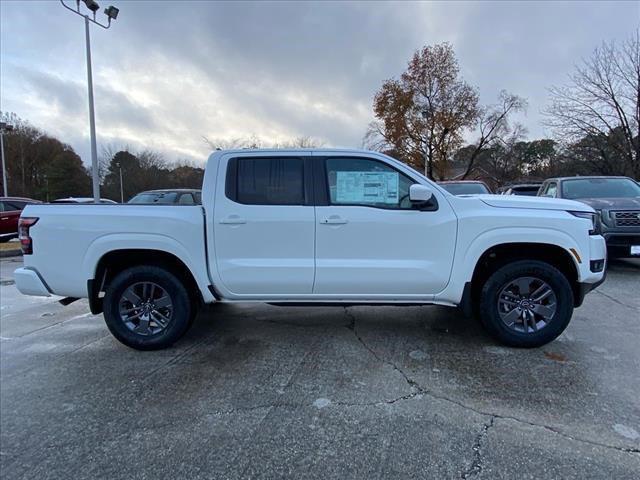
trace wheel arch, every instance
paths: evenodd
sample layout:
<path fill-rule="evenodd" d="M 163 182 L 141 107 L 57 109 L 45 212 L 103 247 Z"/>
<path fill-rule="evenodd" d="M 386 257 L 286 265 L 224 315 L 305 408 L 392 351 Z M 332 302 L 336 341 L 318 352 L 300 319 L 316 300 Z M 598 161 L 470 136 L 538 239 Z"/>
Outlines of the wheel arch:
<path fill-rule="evenodd" d="M 536 260 L 546 262 L 559 270 L 567 279 L 572 288 L 575 304 L 581 297 L 579 290 L 579 272 L 575 256 L 567 249 L 556 244 L 537 242 L 508 242 L 494 245 L 485 249 L 476 262 L 470 280 L 470 287 L 471 301 L 475 303 L 482 287 L 491 274 L 501 267 L 509 263 L 520 260 Z"/>
<path fill-rule="evenodd" d="M 173 253 L 157 249 L 131 248 L 125 248 L 106 251 L 97 261 L 93 277 L 89 280 L 87 285 L 89 301 L 91 310 L 94 315 L 103 311 L 101 295 L 115 276 L 119 273 L 128 268 L 136 266 L 147 265 L 163 268 L 177 276 L 185 285 L 191 301 L 195 306 L 208 300 L 204 295 L 196 279 L 191 270 L 183 260 Z"/>

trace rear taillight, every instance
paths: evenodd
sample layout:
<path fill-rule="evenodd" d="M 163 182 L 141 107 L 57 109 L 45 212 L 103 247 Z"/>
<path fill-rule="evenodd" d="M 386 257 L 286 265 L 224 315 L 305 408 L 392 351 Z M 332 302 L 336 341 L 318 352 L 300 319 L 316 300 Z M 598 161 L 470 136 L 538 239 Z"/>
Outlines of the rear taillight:
<path fill-rule="evenodd" d="M 38 217 L 20 217 L 18 227 L 19 239 L 20 243 L 23 254 L 27 255 L 33 253 L 33 241 L 29 234 L 29 229 L 38 221 Z"/>

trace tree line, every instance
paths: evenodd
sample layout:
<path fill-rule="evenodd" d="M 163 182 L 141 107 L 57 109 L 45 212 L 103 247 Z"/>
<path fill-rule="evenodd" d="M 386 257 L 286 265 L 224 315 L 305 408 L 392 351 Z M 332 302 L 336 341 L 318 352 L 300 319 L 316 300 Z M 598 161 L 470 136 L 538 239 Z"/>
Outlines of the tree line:
<path fill-rule="evenodd" d="M 8 190 L 11 196 L 22 196 L 44 201 L 49 201 L 70 196 L 77 197 L 92 196 L 91 170 L 85 167 L 81 159 L 71 147 L 17 116 L 13 113 L 0 114 L 0 118 L 14 128 L 4 135 L 5 158 L 8 182 Z M 101 197 L 118 201 L 122 198 L 125 202 L 140 191 L 162 188 L 201 188 L 204 170 L 185 161 L 174 164 L 169 162 L 160 154 L 151 150 L 136 152 L 127 147 L 117 148 L 108 145 L 103 150 L 99 160 L 99 165 L 101 184 Z M 123 180 L 121 193 L 120 180 L 121 171 Z"/>
<path fill-rule="evenodd" d="M 434 180 L 457 179 L 482 179 L 494 187 L 510 183 L 564 175 L 625 175 L 640 179 L 640 30 L 623 42 L 604 42 L 569 75 L 567 84 L 549 88 L 549 105 L 543 112 L 546 126 L 550 129 L 553 138 L 526 140 L 527 130 L 514 119 L 528 108 L 527 99 L 503 89 L 496 93 L 496 103 L 481 105 L 479 90 L 464 80 L 453 47 L 447 43 L 426 46 L 416 51 L 399 77 L 385 80 L 373 99 L 374 120 L 369 124 L 363 142 L 363 147 L 384 152 L 406 163 Z M 91 173 L 71 147 L 12 113 L 0 113 L 0 117 L 15 128 L 4 135 L 9 194 L 48 201 L 65 196 L 91 196 Z M 125 201 L 140 191 L 159 188 L 201 188 L 204 170 L 186 162 L 170 163 L 159 153 L 149 150 L 135 152 L 128 148 L 105 147 L 100 160 L 101 195 L 107 198 Z M 232 139 L 202 138 L 212 150 L 234 148 L 298 148 L 323 146 L 321 142 L 311 137 L 300 137 L 267 145 L 256 135 Z"/>
<path fill-rule="evenodd" d="M 544 114 L 545 124 L 553 133 L 553 138 L 526 141 L 526 128 L 514 121 L 514 115 L 527 111 L 527 100 L 504 90 L 498 92 L 496 104 L 480 105 L 478 89 L 463 80 L 453 47 L 448 43 L 426 46 L 416 51 L 399 77 L 386 80 L 373 98 L 374 117 L 363 140 L 366 147 L 387 152 L 436 180 L 452 179 L 483 178 L 496 185 L 528 178 L 541 178 L 558 175 L 625 175 L 640 178 L 640 145 L 638 134 L 640 119 L 640 30 L 621 43 L 605 42 L 577 66 L 565 85 L 552 87 L 549 91 L 550 103 Z M 473 142 L 464 142 L 475 135 Z"/>

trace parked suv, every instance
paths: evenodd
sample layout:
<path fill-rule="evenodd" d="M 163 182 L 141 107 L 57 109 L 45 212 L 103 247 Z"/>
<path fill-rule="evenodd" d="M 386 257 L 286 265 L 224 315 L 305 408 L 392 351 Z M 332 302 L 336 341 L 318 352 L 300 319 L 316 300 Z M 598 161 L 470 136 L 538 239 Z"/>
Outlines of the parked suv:
<path fill-rule="evenodd" d="M 628 177 L 595 176 L 593 177 L 572 177 L 554 178 L 546 180 L 539 192 L 539 196 L 577 200 L 589 205 L 595 209 L 598 214 L 598 228 L 605 239 L 610 255 L 621 257 L 633 257 L 640 256 L 640 184 Z"/>
<path fill-rule="evenodd" d="M 39 201 L 27 198 L 15 197 L 0 197 L 0 242 L 3 243 L 18 236 L 18 222 L 21 212 L 27 204 L 40 203 Z"/>

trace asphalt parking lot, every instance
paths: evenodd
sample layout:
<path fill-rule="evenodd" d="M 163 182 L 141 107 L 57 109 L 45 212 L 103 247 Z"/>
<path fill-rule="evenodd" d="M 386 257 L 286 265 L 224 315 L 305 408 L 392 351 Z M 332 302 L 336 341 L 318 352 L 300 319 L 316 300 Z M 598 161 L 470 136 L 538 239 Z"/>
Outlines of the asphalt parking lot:
<path fill-rule="evenodd" d="M 438 307 L 276 307 L 259 304 L 238 306 L 218 305 L 204 310 L 185 339 L 169 350 L 143 353 L 123 347 L 108 333 L 101 316 L 92 316 L 83 300 L 63 308 L 55 300 L 20 296 L 12 283 L 12 271 L 22 263 L 19 257 L 0 261 L 1 302 L 0 341 L 0 470 L 3 478 L 367 478 L 637 478 L 640 467 L 640 260 L 613 261 L 606 282 L 577 310 L 567 331 L 556 341 L 540 349 L 520 350 L 501 347 L 455 310 Z"/>

